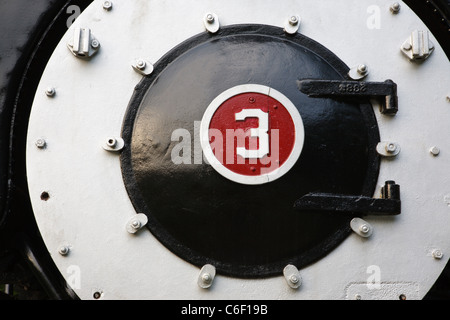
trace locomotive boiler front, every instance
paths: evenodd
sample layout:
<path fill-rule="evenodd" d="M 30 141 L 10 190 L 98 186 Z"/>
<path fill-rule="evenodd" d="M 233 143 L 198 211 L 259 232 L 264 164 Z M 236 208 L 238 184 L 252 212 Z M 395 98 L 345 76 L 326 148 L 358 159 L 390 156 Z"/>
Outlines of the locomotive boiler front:
<path fill-rule="evenodd" d="M 15 100 L 6 175 L 13 187 L 7 188 L 2 230 L 4 240 L 17 239 L 17 247 L 40 272 L 41 283 L 57 298 L 104 299 L 253 299 L 257 300 L 344 299 L 423 299 L 431 296 L 441 274 L 445 275 L 450 247 L 450 190 L 449 131 L 446 121 L 450 115 L 448 28 L 448 6 L 432 2 L 441 19 L 436 25 L 418 17 L 409 2 L 347 0 L 343 1 L 177 1 L 116 0 L 84 2 L 78 17 L 61 32 L 60 27 L 73 3 L 68 2 L 37 42 L 25 74 L 35 74 L 32 82 L 24 75 Z M 25 214 L 28 227 L 16 227 Z"/>

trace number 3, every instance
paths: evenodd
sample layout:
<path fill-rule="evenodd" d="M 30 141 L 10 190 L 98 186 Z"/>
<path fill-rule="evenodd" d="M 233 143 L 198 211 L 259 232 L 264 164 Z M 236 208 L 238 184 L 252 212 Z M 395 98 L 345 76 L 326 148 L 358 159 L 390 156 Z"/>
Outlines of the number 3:
<path fill-rule="evenodd" d="M 252 128 L 250 132 L 251 137 L 259 138 L 259 149 L 255 150 L 249 150 L 244 147 L 237 147 L 236 153 L 244 158 L 258 158 L 260 159 L 269 154 L 269 140 L 268 129 L 269 125 L 268 114 L 259 109 L 244 109 L 240 112 L 235 114 L 236 121 L 243 121 L 247 118 L 258 118 L 259 125 L 258 128 Z"/>

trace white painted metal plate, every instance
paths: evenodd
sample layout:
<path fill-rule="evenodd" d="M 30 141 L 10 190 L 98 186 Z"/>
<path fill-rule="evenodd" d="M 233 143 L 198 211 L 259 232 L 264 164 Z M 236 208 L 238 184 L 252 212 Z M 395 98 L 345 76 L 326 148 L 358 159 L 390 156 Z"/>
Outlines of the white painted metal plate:
<path fill-rule="evenodd" d="M 449 101 L 450 63 L 432 33 L 429 39 L 436 45 L 433 54 L 421 64 L 412 63 L 399 48 L 413 30 L 428 30 L 421 20 L 401 1 L 401 11 L 394 15 L 389 10 L 392 1 L 382 0 L 265 0 L 253 1 L 187 0 L 181 1 L 115 0 L 111 11 L 103 10 L 103 1 L 95 1 L 78 17 L 54 52 L 45 70 L 36 94 L 30 118 L 27 147 L 27 169 L 29 190 L 37 224 L 52 258 L 68 283 L 82 299 L 289 299 L 344 299 L 360 290 L 352 284 L 367 282 L 371 275 L 368 271 L 373 265 L 380 269 L 380 283 L 414 284 L 414 293 L 406 296 L 419 299 L 427 293 L 443 269 L 450 255 L 450 175 L 450 105 Z M 215 12 L 223 25 L 255 23 L 284 27 L 287 18 L 298 12 L 302 19 L 300 32 L 327 47 L 350 66 L 365 64 L 371 69 L 367 81 L 393 80 L 398 84 L 399 111 L 395 117 L 381 115 L 374 103 L 382 141 L 397 141 L 403 148 L 395 159 L 382 160 L 378 183 L 381 188 L 385 180 L 393 180 L 401 185 L 402 214 L 394 217 L 366 217 L 375 230 L 369 239 L 353 234 L 323 259 L 301 270 L 302 290 L 291 290 L 282 276 L 256 280 L 216 276 L 214 286 L 206 291 L 197 286 L 199 269 L 171 253 L 146 229 L 132 236 L 124 230 L 128 220 L 136 214 L 124 187 L 118 154 L 105 151 L 102 147 L 107 136 L 120 136 L 123 119 L 134 88 L 143 77 L 132 69 L 130 62 L 141 56 L 153 64 L 175 46 L 195 35 L 205 32 L 204 17 L 206 12 Z M 75 58 L 66 46 L 76 27 L 89 27 L 101 44 L 101 50 L 88 61 Z M 57 252 L 62 245 L 70 246 L 70 254 L 62 256 Z M 34 143 L 39 137 L 46 140 L 46 148 L 38 149 Z M 50 85 L 58 93 L 50 99 L 44 92 Z M 439 248 L 444 254 L 442 259 L 435 259 L 430 253 Z M 441 151 L 438 156 L 430 155 L 431 146 L 439 146 Z M 39 198 L 44 190 L 51 196 L 45 202 Z M 379 197 L 379 187 L 373 197 Z"/>

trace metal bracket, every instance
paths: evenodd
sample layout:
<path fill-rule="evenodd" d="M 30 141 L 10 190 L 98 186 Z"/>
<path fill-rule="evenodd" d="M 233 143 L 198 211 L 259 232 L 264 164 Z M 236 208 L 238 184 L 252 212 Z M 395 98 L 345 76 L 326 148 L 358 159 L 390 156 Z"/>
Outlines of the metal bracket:
<path fill-rule="evenodd" d="M 211 287 L 216 274 L 216 268 L 213 266 L 209 264 L 205 265 L 205 267 L 204 265 L 200 271 L 197 282 L 200 288 L 207 289 Z"/>
<path fill-rule="evenodd" d="M 220 28 L 220 23 L 217 14 L 213 13 L 208 13 L 204 16 L 203 23 L 204 21 L 204 25 L 207 31 L 211 33 L 217 33 Z"/>
<path fill-rule="evenodd" d="M 379 144 L 378 142 L 376 149 L 378 154 L 385 157 L 392 157 L 397 156 L 400 152 L 401 148 L 400 147 L 397 143 L 391 142 L 380 142 Z"/>
<path fill-rule="evenodd" d="M 424 31 L 414 30 L 409 38 L 403 43 L 401 47 L 401 51 L 412 61 L 422 61 L 426 59 L 431 55 L 434 50 L 434 45 L 429 39 L 429 35 L 428 31 Z"/>
<path fill-rule="evenodd" d="M 300 287 L 302 283 L 302 279 L 298 269 L 293 265 L 288 265 L 283 269 L 283 274 L 285 278 L 287 283 L 291 288 L 296 289 Z"/>
<path fill-rule="evenodd" d="M 85 59 L 89 59 L 97 53 L 100 47 L 99 41 L 94 37 L 89 28 L 74 28 L 74 34 L 73 38 L 67 45 L 72 54 L 78 58 Z"/>
<path fill-rule="evenodd" d="M 364 220 L 360 218 L 353 218 L 350 222 L 350 226 L 353 231 L 360 236 L 366 238 L 371 236 L 373 232 L 373 228 L 369 223 Z"/>
<path fill-rule="evenodd" d="M 381 103 L 380 112 L 383 114 L 397 114 L 398 108 L 397 85 L 391 80 L 387 80 L 383 82 L 372 82 L 350 81 L 328 80 L 316 80 L 307 79 L 303 80 L 298 80 L 298 86 L 299 90 L 311 97 L 322 97 L 342 99 L 350 99 L 358 101 L 361 101 L 368 98 L 374 98 L 379 99 Z"/>
<path fill-rule="evenodd" d="M 339 194 L 317 193 L 310 193 L 297 200 L 294 204 L 294 209 L 301 211 L 332 211 L 347 214 L 372 215 L 396 215 L 401 213 L 400 186 L 393 181 L 386 181 L 384 186 L 382 187 L 381 198 L 374 198 L 363 196 L 356 196 Z"/>
<path fill-rule="evenodd" d="M 137 232 L 141 229 L 148 223 L 148 219 L 146 215 L 141 213 L 137 214 L 130 219 L 128 221 L 126 225 L 126 229 L 128 233 L 133 234 L 137 233 Z"/>
<path fill-rule="evenodd" d="M 284 27 L 284 31 L 289 34 L 296 34 L 298 31 L 300 26 L 301 20 L 301 19 L 299 16 L 295 15 L 293 15 L 285 22 Z"/>
<path fill-rule="evenodd" d="M 125 144 L 124 140 L 121 138 L 111 137 L 107 139 L 103 146 L 103 149 L 110 152 L 118 152 L 122 150 L 124 148 Z"/>
<path fill-rule="evenodd" d="M 142 59 L 138 59 L 138 60 L 133 61 L 132 66 L 133 69 L 138 73 L 142 75 L 147 76 L 151 74 L 153 72 L 154 68 L 153 64 L 152 64 L 147 61 Z"/>

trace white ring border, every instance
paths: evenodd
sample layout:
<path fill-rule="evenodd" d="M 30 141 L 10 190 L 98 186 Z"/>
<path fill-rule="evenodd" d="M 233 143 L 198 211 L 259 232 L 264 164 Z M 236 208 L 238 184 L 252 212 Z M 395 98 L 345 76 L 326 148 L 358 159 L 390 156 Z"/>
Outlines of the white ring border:
<path fill-rule="evenodd" d="M 250 185 L 257 185 L 267 183 L 276 180 L 288 172 L 295 164 L 300 156 L 304 143 L 304 139 L 305 135 L 303 122 L 299 112 L 295 106 L 285 95 L 278 91 L 267 86 L 256 84 L 246 84 L 233 87 L 223 92 L 213 100 L 207 108 L 203 116 L 200 127 L 200 141 L 204 155 L 210 165 L 220 174 L 230 180 L 238 183 Z M 237 95 L 250 92 L 264 94 L 269 96 L 277 100 L 287 109 L 291 116 L 295 127 L 295 142 L 294 147 L 286 162 L 277 169 L 266 174 L 258 176 L 247 176 L 236 173 L 223 166 L 215 156 L 209 142 L 209 127 L 213 116 L 218 108 L 227 100 Z"/>

